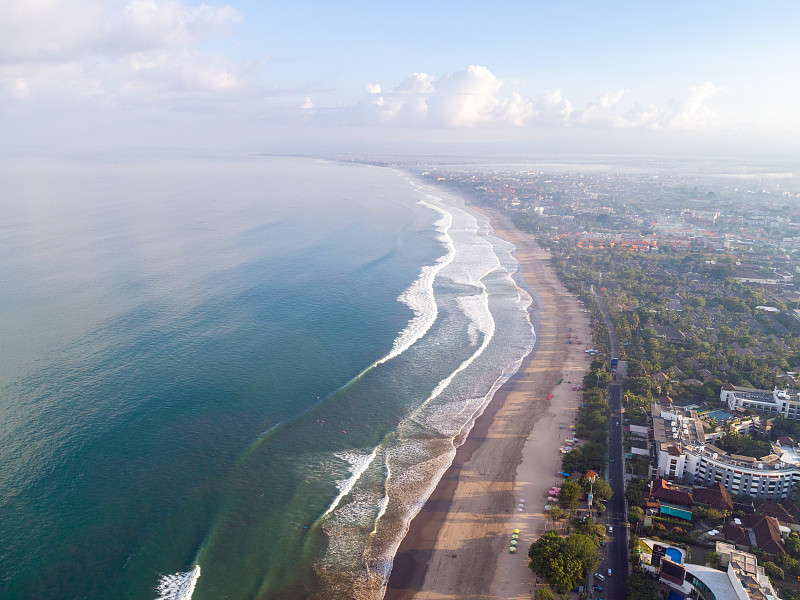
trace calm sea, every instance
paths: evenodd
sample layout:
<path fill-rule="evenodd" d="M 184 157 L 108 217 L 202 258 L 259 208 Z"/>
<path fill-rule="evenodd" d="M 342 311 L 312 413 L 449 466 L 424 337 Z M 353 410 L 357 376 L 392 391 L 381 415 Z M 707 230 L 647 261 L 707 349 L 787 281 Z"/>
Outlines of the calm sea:
<path fill-rule="evenodd" d="M 535 341 L 527 311 L 531 298 L 514 283 L 513 247 L 489 234 L 484 219 L 466 210 L 461 202 L 391 169 L 290 158 L 251 157 L 225 160 L 17 161 L 0 164 L 0 598 L 99 599 L 380 598 L 399 540 L 493 392 L 514 372 Z"/>

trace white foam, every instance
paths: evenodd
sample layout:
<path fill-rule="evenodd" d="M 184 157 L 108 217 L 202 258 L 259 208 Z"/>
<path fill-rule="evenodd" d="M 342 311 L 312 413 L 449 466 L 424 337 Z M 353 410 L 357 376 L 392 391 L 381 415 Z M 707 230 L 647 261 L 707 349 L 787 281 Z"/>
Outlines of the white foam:
<path fill-rule="evenodd" d="M 168 575 L 161 576 L 156 589 L 158 595 L 155 600 L 190 600 L 193 594 L 197 581 L 200 576 L 201 570 L 199 565 L 195 565 L 194 569 L 190 571 Z"/>
<path fill-rule="evenodd" d="M 389 486 L 391 479 L 391 475 L 392 475 L 388 458 L 388 453 L 384 461 L 386 471 L 384 481 L 384 495 L 379 505 L 379 507 L 371 534 L 377 533 L 378 523 L 386 511 L 389 501 Z"/>
<path fill-rule="evenodd" d="M 347 479 L 340 480 L 335 483 L 340 492 L 328 508 L 323 514 L 321 518 L 326 516 L 336 509 L 343 498 L 349 494 L 361 476 L 367 469 L 376 457 L 379 447 L 378 445 L 370 454 L 359 454 L 352 452 L 343 452 L 335 453 L 335 456 L 351 464 L 350 475 Z"/>
<path fill-rule="evenodd" d="M 420 274 L 413 284 L 398 297 L 398 301 L 408 306 L 414 312 L 414 316 L 394 341 L 392 349 L 386 356 L 376 361 L 370 368 L 380 365 L 400 355 L 426 334 L 435 321 L 438 315 L 438 310 L 434 296 L 433 283 L 438 273 L 454 259 L 456 252 L 453 241 L 449 234 L 449 230 L 452 224 L 452 215 L 440 207 L 420 199 L 419 203 L 436 211 L 441 215 L 435 224 L 440 238 L 448 252 L 432 265 L 427 265 L 422 267 Z"/>

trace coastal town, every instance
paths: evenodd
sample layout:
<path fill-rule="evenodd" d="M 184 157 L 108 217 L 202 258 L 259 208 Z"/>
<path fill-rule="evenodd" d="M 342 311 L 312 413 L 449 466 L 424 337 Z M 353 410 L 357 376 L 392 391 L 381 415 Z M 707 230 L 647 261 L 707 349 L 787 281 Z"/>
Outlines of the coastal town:
<path fill-rule="evenodd" d="M 566 291 L 579 299 L 591 316 L 591 341 L 565 334 L 563 344 L 593 344 L 592 361 L 582 382 L 572 386 L 583 399 L 571 428 L 575 438 L 562 447 L 561 484 L 549 488 L 545 502 L 554 526 L 530 545 L 531 595 L 540 600 L 567 594 L 582 598 L 676 599 L 681 598 L 800 599 L 800 284 L 800 182 L 774 174 L 700 172 L 696 169 L 605 168 L 593 165 L 485 166 L 440 164 L 408 167 L 425 181 L 464 197 L 474 206 L 500 212 L 550 253 L 550 262 Z"/>

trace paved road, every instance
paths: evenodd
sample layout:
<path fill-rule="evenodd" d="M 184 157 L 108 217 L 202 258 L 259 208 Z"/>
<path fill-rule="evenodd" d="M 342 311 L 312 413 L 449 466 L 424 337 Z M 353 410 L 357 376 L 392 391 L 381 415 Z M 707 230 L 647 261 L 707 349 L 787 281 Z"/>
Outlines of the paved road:
<path fill-rule="evenodd" d="M 607 477 L 612 489 L 613 495 L 608 504 L 604 519 L 607 525 L 614 527 L 605 550 L 605 556 L 601 568 L 604 575 L 610 567 L 613 574 L 600 584 L 604 588 L 602 593 L 597 593 L 594 597 L 614 600 L 624 598 L 624 581 L 628 574 L 627 523 L 624 495 L 625 482 L 624 475 L 621 385 L 613 382 L 609 387 L 608 399 L 611 412 L 609 423 L 609 461 Z M 612 355 L 619 356 L 616 331 L 611 322 L 607 308 L 601 296 L 595 293 L 600 308 L 609 331 Z"/>

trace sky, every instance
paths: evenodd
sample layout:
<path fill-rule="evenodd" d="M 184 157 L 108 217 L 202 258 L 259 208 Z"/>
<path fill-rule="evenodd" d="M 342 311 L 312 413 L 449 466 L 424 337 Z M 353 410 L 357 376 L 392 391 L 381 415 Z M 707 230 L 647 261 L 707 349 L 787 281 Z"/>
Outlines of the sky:
<path fill-rule="evenodd" d="M 800 152 L 800 3 L 795 1 L 747 2 L 541 2 L 537 0 L 496 2 L 317 2 L 235 1 L 209 4 L 185 0 L 28 0 L 0 3 L 0 132 L 6 153 L 18 148 L 220 148 L 292 152 L 380 150 L 435 151 L 469 147 L 520 152 L 589 152 L 786 155 Z"/>

